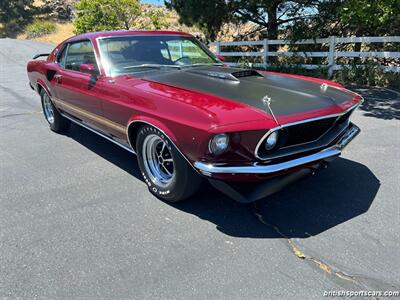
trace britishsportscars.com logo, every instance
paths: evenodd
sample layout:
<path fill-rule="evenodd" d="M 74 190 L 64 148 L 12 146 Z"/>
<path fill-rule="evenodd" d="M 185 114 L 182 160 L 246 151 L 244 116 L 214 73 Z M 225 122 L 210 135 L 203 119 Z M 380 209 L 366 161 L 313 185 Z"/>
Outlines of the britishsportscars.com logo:
<path fill-rule="evenodd" d="M 396 290 L 397 291 L 374 291 L 368 290 L 370 291 L 364 290 L 353 291 L 351 290 L 344 290 L 334 291 L 330 290 L 332 291 L 324 291 L 323 296 L 326 297 L 346 297 L 350 298 L 355 297 L 400 297 L 400 291 Z"/>

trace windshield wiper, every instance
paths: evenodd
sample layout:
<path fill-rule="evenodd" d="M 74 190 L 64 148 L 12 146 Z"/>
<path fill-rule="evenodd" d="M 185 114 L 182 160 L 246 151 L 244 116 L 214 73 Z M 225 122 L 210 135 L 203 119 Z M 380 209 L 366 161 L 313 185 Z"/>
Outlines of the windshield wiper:
<path fill-rule="evenodd" d="M 182 67 L 189 67 L 204 66 L 224 66 L 224 64 L 222 63 L 194 63 L 196 64 L 185 65 Z"/>
<path fill-rule="evenodd" d="M 144 64 L 128 66 L 122 67 L 125 69 L 130 69 L 149 68 L 155 68 L 159 69 L 164 68 L 173 68 L 178 69 L 190 67 L 203 66 L 222 66 L 225 64 L 219 63 L 195 63 L 197 64 L 183 65 L 174 65 L 154 64 Z"/>
<path fill-rule="evenodd" d="M 122 67 L 125 69 L 146 68 L 169 68 L 167 67 L 172 68 L 180 69 L 181 67 L 182 66 L 172 65 L 154 64 L 143 64 L 139 65 L 135 65 Z"/>

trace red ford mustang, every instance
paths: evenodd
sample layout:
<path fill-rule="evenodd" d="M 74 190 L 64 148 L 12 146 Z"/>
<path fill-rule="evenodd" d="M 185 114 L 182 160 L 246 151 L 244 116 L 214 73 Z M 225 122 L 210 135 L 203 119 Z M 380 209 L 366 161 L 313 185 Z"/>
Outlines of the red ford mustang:
<path fill-rule="evenodd" d="M 117 31 L 83 34 L 68 39 L 59 45 L 49 54 L 38 54 L 27 66 L 30 86 L 40 94 L 44 115 L 52 130 L 56 132 L 66 131 L 72 122 L 84 127 L 129 151 L 136 153 L 142 175 L 151 192 L 164 200 L 176 202 L 191 196 L 199 187 L 203 178 L 207 178 L 213 186 L 241 202 L 251 202 L 271 194 L 301 177 L 314 171 L 341 154 L 341 150 L 359 133 L 360 129 L 349 121 L 350 116 L 362 100 L 360 96 L 333 82 L 307 77 L 228 67 L 192 36 L 185 33 L 161 31 Z M 40 56 L 47 56 L 47 60 L 34 60 Z"/>

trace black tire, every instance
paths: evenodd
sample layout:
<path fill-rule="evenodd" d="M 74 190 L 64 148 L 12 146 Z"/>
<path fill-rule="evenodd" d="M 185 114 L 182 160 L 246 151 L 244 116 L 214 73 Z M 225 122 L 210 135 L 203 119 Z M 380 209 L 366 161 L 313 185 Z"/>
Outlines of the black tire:
<path fill-rule="evenodd" d="M 71 122 L 60 114 L 57 109 L 52 102 L 51 99 L 47 93 L 43 88 L 40 93 L 42 107 L 44 116 L 49 125 L 51 130 L 58 133 L 62 133 L 67 131 L 70 127 Z M 46 107 L 45 109 L 46 104 L 46 100 L 48 104 L 52 109 L 53 114 L 52 119 L 47 116 Z M 48 97 L 48 100 L 45 98 Z"/>
<path fill-rule="evenodd" d="M 169 202 L 180 202 L 192 196 L 199 188 L 202 182 L 202 177 L 193 169 L 182 155 L 165 135 L 160 130 L 148 125 L 144 125 L 139 130 L 136 140 L 136 149 L 139 167 L 145 182 L 148 185 L 149 191 L 157 197 Z M 167 158 L 172 158 L 173 169 L 172 167 L 173 176 L 165 186 L 161 185 L 155 180 L 152 179 L 151 168 L 149 170 L 149 165 L 146 161 L 146 146 L 149 142 L 145 141 L 152 138 L 158 140 L 160 144 L 160 140 L 164 143 L 168 151 L 164 150 L 164 154 L 166 154 Z"/>

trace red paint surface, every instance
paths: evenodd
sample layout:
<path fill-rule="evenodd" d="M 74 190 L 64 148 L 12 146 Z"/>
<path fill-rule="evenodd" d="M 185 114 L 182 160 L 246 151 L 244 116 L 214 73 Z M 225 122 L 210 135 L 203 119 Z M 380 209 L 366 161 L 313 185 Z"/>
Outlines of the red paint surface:
<path fill-rule="evenodd" d="M 39 85 L 45 88 L 49 94 L 57 97 L 88 112 L 99 115 L 116 123 L 127 126 L 133 121 L 143 121 L 150 123 L 164 131 L 186 157 L 192 162 L 200 160 L 211 162 L 255 162 L 254 151 L 257 143 L 268 130 L 278 125 L 270 116 L 264 112 L 241 103 L 215 96 L 157 83 L 147 81 L 129 76 L 108 77 L 103 75 L 99 75 L 94 85 L 90 85 L 91 75 L 63 69 L 55 62 L 57 52 L 61 49 L 63 43 L 56 47 L 46 61 L 32 61 L 27 64 L 29 80 L 36 89 Z M 352 98 L 342 104 L 318 110 L 278 117 L 278 123 L 284 124 L 325 115 L 340 113 L 361 101 L 359 95 L 355 94 Z M 96 38 L 111 36 L 151 34 L 170 34 L 189 35 L 185 33 L 165 31 L 115 31 L 117 32 L 89 33 L 69 38 L 66 42 L 88 39 L 92 41 L 96 55 L 100 57 Z M 213 135 L 222 132 L 230 133 L 232 143 L 228 152 L 218 157 L 214 157 L 208 153 L 208 142 Z M 92 124 L 99 130 L 116 138 L 124 144 L 128 143 L 126 134 L 97 124 Z M 278 73 L 279 75 L 292 77 L 321 84 L 325 83 L 343 89 L 341 85 L 330 81 L 302 76 Z M 53 79 L 49 81 L 47 75 L 49 70 L 63 76 L 62 82 L 58 82 Z M 235 175 L 241 180 L 261 180 L 256 176 Z M 99 60 L 99 67 L 104 75 L 103 68 Z"/>

